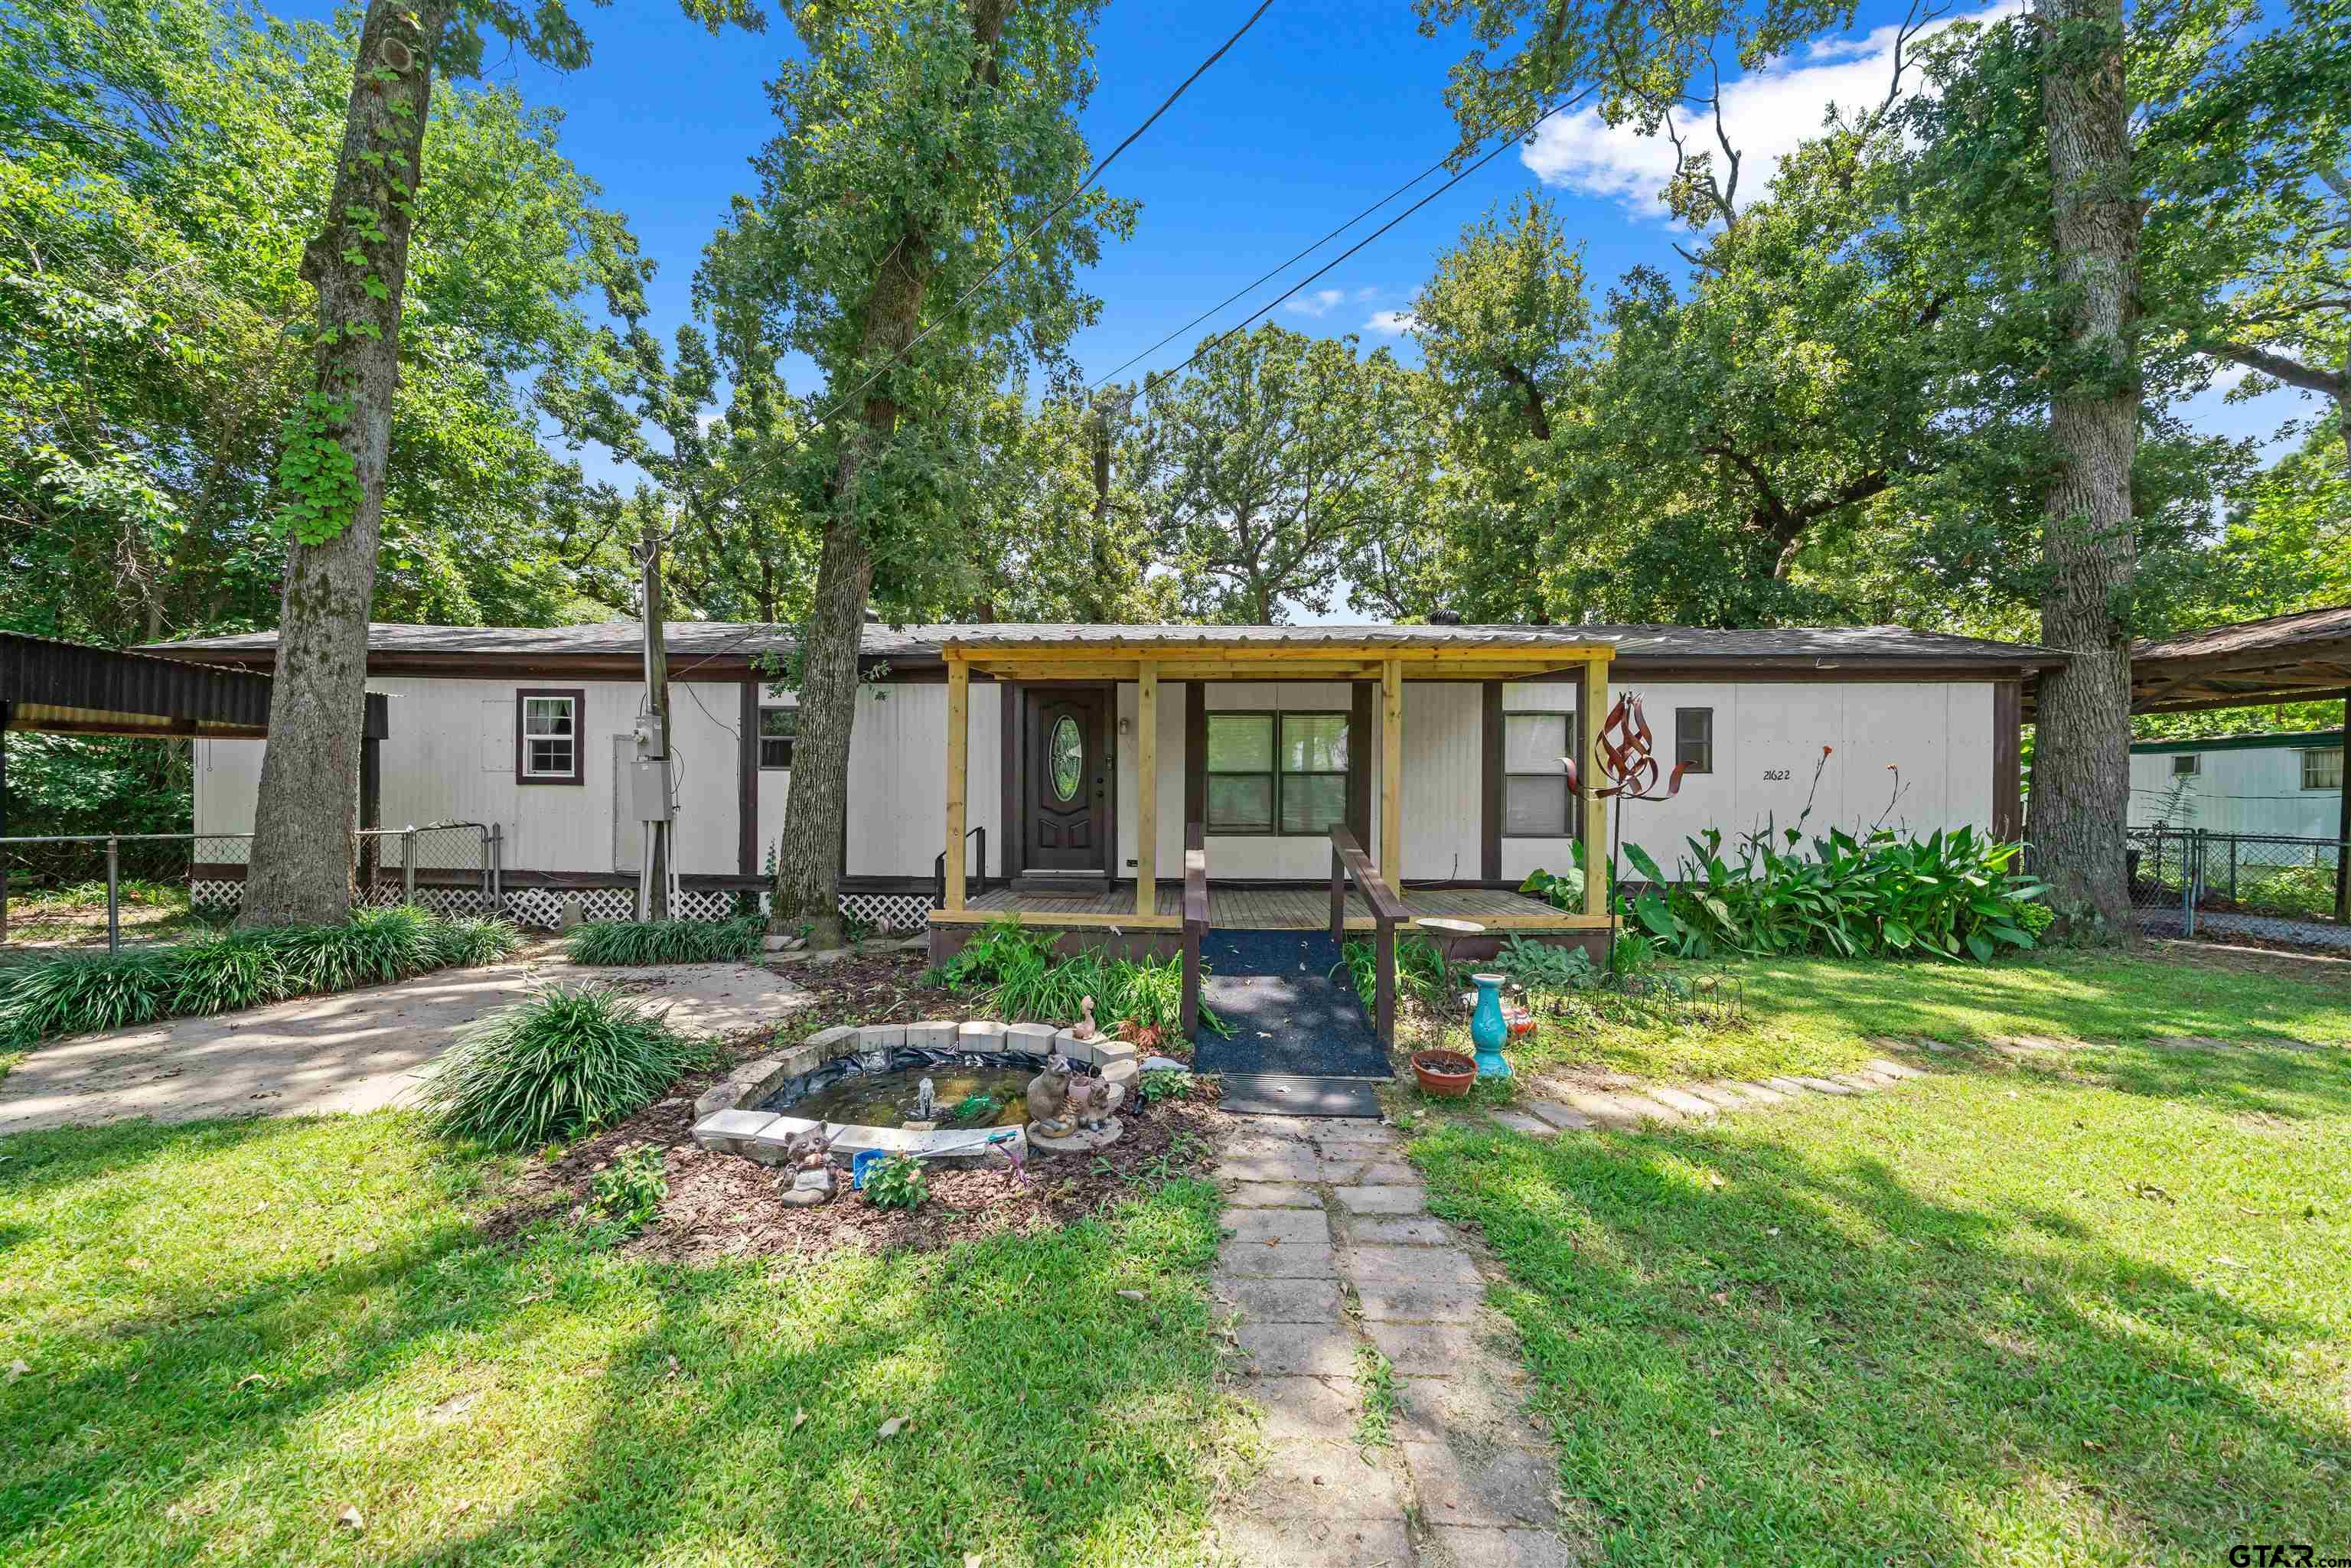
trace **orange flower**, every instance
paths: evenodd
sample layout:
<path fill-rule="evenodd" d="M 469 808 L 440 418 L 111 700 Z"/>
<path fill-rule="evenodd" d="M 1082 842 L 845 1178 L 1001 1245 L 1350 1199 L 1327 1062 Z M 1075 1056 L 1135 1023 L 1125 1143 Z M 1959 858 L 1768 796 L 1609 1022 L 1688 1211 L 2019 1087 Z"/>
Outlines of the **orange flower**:
<path fill-rule="evenodd" d="M 1823 757 L 1825 758 L 1833 754 L 1833 747 L 1824 744 L 1823 750 Z"/>

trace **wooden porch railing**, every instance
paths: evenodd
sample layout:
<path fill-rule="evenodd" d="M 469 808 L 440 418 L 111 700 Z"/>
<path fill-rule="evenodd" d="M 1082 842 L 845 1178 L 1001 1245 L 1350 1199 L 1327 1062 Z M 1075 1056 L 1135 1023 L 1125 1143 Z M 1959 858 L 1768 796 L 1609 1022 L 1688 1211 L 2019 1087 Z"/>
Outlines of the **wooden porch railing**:
<path fill-rule="evenodd" d="M 1375 925 L 1375 1029 L 1382 1046 L 1392 1049 L 1395 1042 L 1395 926 L 1408 913 L 1395 892 L 1385 883 L 1351 831 L 1342 826 L 1332 831 L 1331 933 L 1334 941 L 1344 946 L 1347 880 L 1352 876 L 1369 908 Z"/>
<path fill-rule="evenodd" d="M 1184 865 L 1183 915 L 1182 1027 L 1187 1040 L 1196 1037 L 1198 1026 L 1202 937 L 1210 925 L 1204 827 L 1200 822 L 1187 823 Z"/>

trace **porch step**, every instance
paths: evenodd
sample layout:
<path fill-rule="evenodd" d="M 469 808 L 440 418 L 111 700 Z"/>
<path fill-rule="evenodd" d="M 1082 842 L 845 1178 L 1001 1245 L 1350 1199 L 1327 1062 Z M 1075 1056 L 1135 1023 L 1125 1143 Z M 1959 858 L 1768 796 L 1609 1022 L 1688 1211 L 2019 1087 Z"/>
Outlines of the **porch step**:
<path fill-rule="evenodd" d="M 1263 1073 L 1226 1076 L 1218 1107 L 1228 1113 L 1378 1119 L 1383 1113 L 1376 1092 L 1379 1080 Z"/>

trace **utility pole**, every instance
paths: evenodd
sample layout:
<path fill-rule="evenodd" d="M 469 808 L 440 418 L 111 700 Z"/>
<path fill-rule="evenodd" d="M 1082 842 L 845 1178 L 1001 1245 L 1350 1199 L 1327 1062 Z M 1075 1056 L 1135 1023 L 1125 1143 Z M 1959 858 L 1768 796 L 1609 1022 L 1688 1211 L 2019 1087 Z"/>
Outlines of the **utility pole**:
<path fill-rule="evenodd" d="M 641 876 L 641 906 L 649 919 L 666 919 L 672 915 L 669 894 L 672 872 L 670 704 L 666 667 L 660 516 L 648 508 L 640 550 L 644 679 L 650 725 L 640 727 L 638 808 L 646 830 Z"/>

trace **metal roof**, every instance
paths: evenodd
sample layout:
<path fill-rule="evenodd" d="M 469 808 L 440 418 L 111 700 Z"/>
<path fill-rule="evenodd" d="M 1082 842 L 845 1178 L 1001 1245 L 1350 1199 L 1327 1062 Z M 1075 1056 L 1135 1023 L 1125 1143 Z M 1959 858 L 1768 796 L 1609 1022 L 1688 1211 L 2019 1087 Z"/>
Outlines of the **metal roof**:
<path fill-rule="evenodd" d="M 1193 648 L 1245 644 L 1311 650 L 1321 646 L 1512 648 L 1607 644 L 1634 674 L 1644 666 L 1708 664 L 1828 670 L 1870 666 L 1981 666 L 1990 674 L 2060 666 L 2065 655 L 2044 648 L 1887 626 L 1718 630 L 1648 624 L 1522 625 L 1127 625 L 1059 623 L 948 623 L 865 627 L 862 650 L 868 658 L 935 663 L 946 648 Z M 641 644 L 638 622 L 617 622 L 544 628 L 469 628 L 375 622 L 369 632 L 371 654 L 439 659 L 633 658 Z M 673 622 L 666 628 L 671 659 L 737 657 L 791 650 L 790 628 L 756 623 Z M 153 644 L 150 650 L 184 657 L 230 653 L 246 663 L 275 649 L 274 632 Z"/>
<path fill-rule="evenodd" d="M 137 651 L 118 650 L 0 630 L 0 707 L 5 708 L 7 729 L 55 733 L 256 737 L 266 735 L 270 704 L 269 675 Z M 387 733 L 388 698 L 371 693 L 366 701 L 363 734 L 379 737 Z"/>

